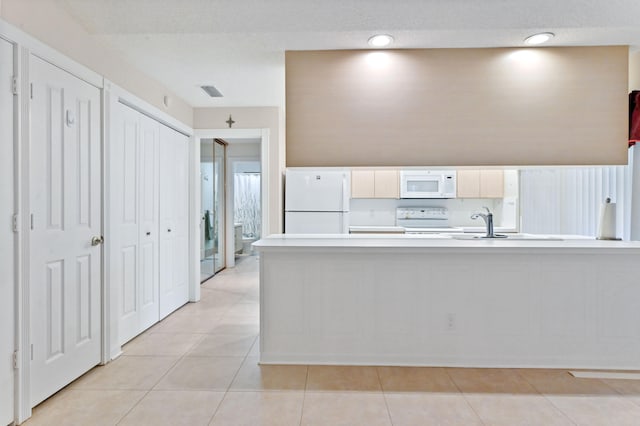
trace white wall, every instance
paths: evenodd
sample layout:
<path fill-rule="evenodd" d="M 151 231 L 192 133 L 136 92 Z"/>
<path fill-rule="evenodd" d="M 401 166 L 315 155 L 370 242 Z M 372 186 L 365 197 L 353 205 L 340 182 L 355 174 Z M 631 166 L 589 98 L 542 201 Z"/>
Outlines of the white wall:
<path fill-rule="evenodd" d="M 193 108 L 162 84 L 152 79 L 129 63 L 119 54 L 94 41 L 90 33 L 73 19 L 61 6 L 61 2 L 54 0 L 3 0 L 0 15 L 2 19 L 17 27 L 69 57 L 89 68 L 186 124 L 191 126 L 193 119 Z M 165 107 L 162 100 L 165 95 L 171 96 L 172 101 L 170 107 Z"/>
<path fill-rule="evenodd" d="M 255 159 L 259 161 L 261 152 L 259 151 L 261 150 L 260 143 L 242 143 L 230 142 L 227 148 L 227 155 L 229 158 L 238 157 L 244 157 L 251 158 Z"/>
<path fill-rule="evenodd" d="M 263 235 L 282 233 L 283 183 L 283 176 L 285 164 L 284 135 L 284 117 L 283 110 L 279 107 L 250 107 L 246 108 L 195 108 L 194 113 L 194 129 L 228 129 L 228 125 L 225 121 L 232 115 L 235 122 L 233 129 L 269 129 L 269 141 L 268 176 L 263 176 L 267 181 L 269 188 L 269 199 L 267 199 L 269 223 L 263 225 Z"/>

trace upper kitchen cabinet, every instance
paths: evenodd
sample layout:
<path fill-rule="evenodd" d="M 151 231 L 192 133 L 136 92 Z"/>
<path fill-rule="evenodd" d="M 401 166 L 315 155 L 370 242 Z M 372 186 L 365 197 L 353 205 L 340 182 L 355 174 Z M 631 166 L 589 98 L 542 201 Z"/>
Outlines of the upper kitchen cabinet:
<path fill-rule="evenodd" d="M 457 170 L 457 198 L 478 198 L 480 195 L 480 170 Z"/>
<path fill-rule="evenodd" d="M 585 47 L 565 47 L 418 49 L 303 51 L 286 51 L 286 162 L 288 167 L 452 167 L 469 167 L 531 165 L 581 165 L 626 164 L 628 137 L 628 46 L 589 46 Z"/>
<path fill-rule="evenodd" d="M 457 170 L 457 198 L 504 198 L 504 170 Z"/>
<path fill-rule="evenodd" d="M 502 198 L 504 195 L 504 170 L 480 170 L 480 198 Z"/>
<path fill-rule="evenodd" d="M 398 170 L 353 170 L 351 176 L 351 198 L 399 198 L 399 175 Z"/>

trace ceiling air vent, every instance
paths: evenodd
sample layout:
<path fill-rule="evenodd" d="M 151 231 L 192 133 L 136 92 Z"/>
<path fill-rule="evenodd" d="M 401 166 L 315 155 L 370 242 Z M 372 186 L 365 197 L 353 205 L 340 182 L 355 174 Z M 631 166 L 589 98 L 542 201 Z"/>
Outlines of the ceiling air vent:
<path fill-rule="evenodd" d="M 205 85 L 200 87 L 211 97 L 223 97 L 222 93 L 216 88 L 212 85 Z"/>

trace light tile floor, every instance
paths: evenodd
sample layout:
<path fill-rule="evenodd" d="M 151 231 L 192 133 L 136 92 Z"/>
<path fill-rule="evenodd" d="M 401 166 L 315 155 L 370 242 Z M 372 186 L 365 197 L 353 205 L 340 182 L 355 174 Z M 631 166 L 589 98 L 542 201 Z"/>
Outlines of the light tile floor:
<path fill-rule="evenodd" d="M 126 345 L 122 356 L 108 365 L 95 368 L 37 407 L 27 425 L 271 425 L 533 425 L 640 425 L 640 380 L 576 379 L 563 370 L 313 366 L 259 366 L 258 325 L 259 310 L 257 257 L 247 257 L 234 268 L 224 271 L 203 285 L 201 302 L 187 305 Z"/>

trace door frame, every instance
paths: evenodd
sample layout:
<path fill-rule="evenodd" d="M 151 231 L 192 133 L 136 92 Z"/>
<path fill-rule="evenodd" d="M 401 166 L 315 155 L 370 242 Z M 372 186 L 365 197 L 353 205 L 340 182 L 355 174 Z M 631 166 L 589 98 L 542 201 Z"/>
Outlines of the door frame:
<path fill-rule="evenodd" d="M 199 213 L 201 208 L 200 191 L 200 143 L 202 139 L 253 139 L 257 138 L 261 139 L 260 148 L 261 180 L 261 217 L 263 234 L 269 218 L 268 204 L 269 196 L 269 184 L 265 176 L 269 176 L 269 160 L 270 128 L 254 128 L 252 129 L 195 129 L 193 135 L 194 141 L 192 145 L 194 149 L 191 158 L 191 167 L 193 188 L 191 192 L 194 203 L 193 210 L 198 216 L 198 226 L 193 229 L 191 251 L 197 255 L 192 257 L 191 269 L 200 274 L 200 260 L 199 256 L 200 248 L 200 218 Z M 233 250 L 233 224 L 229 220 L 225 226 L 226 266 L 234 266 L 228 264 L 234 255 L 229 256 L 229 250 Z M 194 301 L 200 298 L 200 286 L 196 289 L 197 297 Z M 226 202 L 227 214 L 230 203 Z"/>
<path fill-rule="evenodd" d="M 12 344 L 14 353 L 13 388 L 11 392 L 13 401 L 13 417 L 16 422 L 20 398 L 19 373 L 18 365 L 20 365 L 19 350 L 19 341 L 22 336 L 18 318 L 19 314 L 18 305 L 20 288 L 21 264 L 21 258 L 20 253 L 22 246 L 19 220 L 20 216 L 20 176 L 21 170 L 20 157 L 20 136 L 21 98 L 21 74 L 20 49 L 18 43 L 0 33 L 0 40 L 11 44 L 13 69 L 11 71 L 16 79 L 17 91 L 13 96 L 12 102 L 13 116 L 12 136 L 11 140 L 12 150 L 12 173 L 13 177 L 12 194 L 13 201 L 12 210 L 15 225 L 12 237 L 13 253 L 13 287 L 12 291 L 13 305 L 13 337 Z"/>

